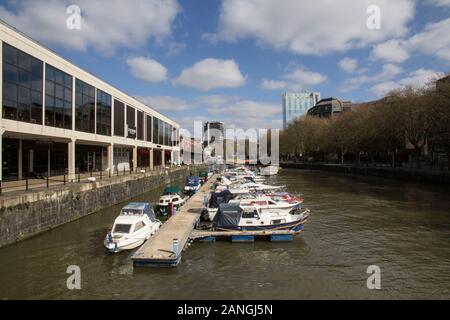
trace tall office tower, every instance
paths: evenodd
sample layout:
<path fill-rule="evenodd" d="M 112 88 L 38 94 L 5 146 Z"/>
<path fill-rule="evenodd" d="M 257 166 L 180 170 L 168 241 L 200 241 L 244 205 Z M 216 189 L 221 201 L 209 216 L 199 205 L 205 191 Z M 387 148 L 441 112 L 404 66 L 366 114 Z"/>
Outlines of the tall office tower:
<path fill-rule="evenodd" d="M 286 129 L 289 123 L 294 120 L 306 114 L 309 109 L 315 106 L 318 101 L 320 101 L 320 92 L 304 92 L 300 93 L 283 93 L 283 128 Z"/>

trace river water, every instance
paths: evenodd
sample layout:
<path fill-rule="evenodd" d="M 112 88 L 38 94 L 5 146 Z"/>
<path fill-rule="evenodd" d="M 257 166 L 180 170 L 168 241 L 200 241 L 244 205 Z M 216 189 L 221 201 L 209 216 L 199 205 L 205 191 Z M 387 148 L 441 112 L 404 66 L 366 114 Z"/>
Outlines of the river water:
<path fill-rule="evenodd" d="M 302 236 L 289 243 L 274 243 L 259 241 L 252 244 L 233 244 L 229 242 L 195 243 L 184 254 L 180 265 L 176 268 L 133 268 L 130 258 L 132 251 L 111 255 L 105 251 L 102 242 L 107 231 L 123 204 L 109 208 L 20 243 L 0 249 L 0 299 L 231 299 L 406 299 L 427 298 L 450 299 L 450 190 L 445 188 L 406 183 L 377 178 L 357 177 L 311 171 L 299 171 L 285 169 L 269 183 L 285 184 L 290 192 L 302 192 L 305 199 L 305 206 L 311 209 L 312 215 Z M 66 286 L 66 270 L 69 265 L 78 265 L 81 269 L 81 290 L 69 291 Z M 381 268 L 381 290 L 367 290 L 367 268 L 372 264 Z M 162 190 L 156 190 L 135 199 L 155 202 Z"/>

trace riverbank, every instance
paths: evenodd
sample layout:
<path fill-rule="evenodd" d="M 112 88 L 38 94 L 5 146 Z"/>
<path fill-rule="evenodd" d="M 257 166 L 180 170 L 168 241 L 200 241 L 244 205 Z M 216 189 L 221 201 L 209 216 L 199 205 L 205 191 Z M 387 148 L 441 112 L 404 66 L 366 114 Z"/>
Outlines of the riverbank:
<path fill-rule="evenodd" d="M 183 166 L 162 170 L 108 178 L 95 182 L 86 182 L 76 183 L 64 186 L 57 186 L 39 190 L 15 192 L 16 193 L 0 196 L 0 247 L 8 245 L 31 237 L 111 206 L 170 183 L 182 179 L 191 173 L 195 174 L 201 170 L 201 166 Z"/>
<path fill-rule="evenodd" d="M 282 168 L 300 169 L 307 170 L 316 170 L 355 175 L 359 175 L 380 177 L 412 182 L 426 183 L 435 184 L 450 185 L 450 171 L 439 170 L 433 171 L 433 170 L 405 168 L 379 167 L 361 166 L 357 167 L 353 165 L 310 163 L 281 162 L 280 164 Z"/>

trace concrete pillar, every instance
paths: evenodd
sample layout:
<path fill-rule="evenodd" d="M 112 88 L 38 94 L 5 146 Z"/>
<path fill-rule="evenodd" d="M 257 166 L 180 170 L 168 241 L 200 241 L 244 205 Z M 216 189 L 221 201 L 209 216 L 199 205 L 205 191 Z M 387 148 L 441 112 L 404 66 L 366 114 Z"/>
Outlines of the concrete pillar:
<path fill-rule="evenodd" d="M 114 146 L 113 144 L 109 144 L 107 148 L 107 166 L 108 166 L 107 170 L 112 173 L 111 174 L 111 176 L 114 172 L 114 160 L 113 156 L 114 154 L 113 149 L 114 151 Z"/>
<path fill-rule="evenodd" d="M 76 140 L 70 140 L 72 141 L 68 143 L 68 180 L 71 181 L 76 179 L 76 173 L 75 154 L 75 150 Z"/>
<path fill-rule="evenodd" d="M 153 150 L 155 149 L 151 148 L 149 154 L 150 159 L 149 162 L 150 170 L 153 170 Z"/>
<path fill-rule="evenodd" d="M 172 167 L 173 166 L 174 158 L 174 151 L 171 151 L 171 157 L 170 166 Z"/>
<path fill-rule="evenodd" d="M 137 167 L 137 148 L 135 145 L 133 148 L 132 160 L 133 164 L 133 171 L 136 171 Z"/>
<path fill-rule="evenodd" d="M 164 169 L 165 167 L 165 150 L 162 150 L 161 153 L 161 164 Z"/>
<path fill-rule="evenodd" d="M 22 180 L 23 178 L 23 152 L 22 143 L 22 139 L 19 139 L 18 157 L 18 180 Z"/>

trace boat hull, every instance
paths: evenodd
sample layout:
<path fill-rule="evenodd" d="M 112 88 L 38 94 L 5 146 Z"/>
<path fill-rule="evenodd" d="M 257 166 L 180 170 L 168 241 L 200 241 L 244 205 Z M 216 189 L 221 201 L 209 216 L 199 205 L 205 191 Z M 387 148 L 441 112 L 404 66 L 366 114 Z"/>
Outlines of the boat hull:
<path fill-rule="evenodd" d="M 280 230 L 293 231 L 297 233 L 300 233 L 303 229 L 307 219 L 303 219 L 305 220 L 294 221 L 282 224 L 274 225 L 249 226 L 239 226 L 223 228 L 224 227 L 218 228 L 216 228 L 216 230 L 221 231 L 248 231 L 271 230 Z"/>

